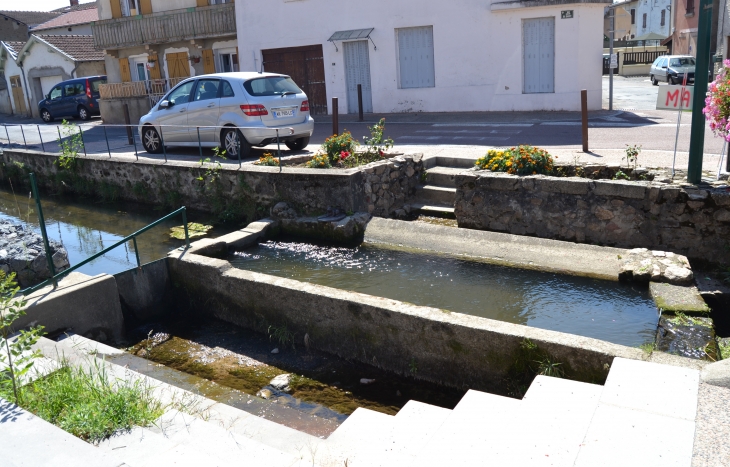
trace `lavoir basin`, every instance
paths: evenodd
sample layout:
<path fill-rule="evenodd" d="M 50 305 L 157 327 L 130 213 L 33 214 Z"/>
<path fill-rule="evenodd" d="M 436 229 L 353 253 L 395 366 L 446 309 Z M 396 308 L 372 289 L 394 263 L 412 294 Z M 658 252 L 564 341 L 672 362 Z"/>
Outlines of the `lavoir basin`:
<path fill-rule="evenodd" d="M 230 260 L 234 267 L 253 271 L 450 311 L 599 339 L 618 344 L 635 347 L 654 341 L 659 314 L 646 288 L 636 285 L 500 266 L 454 256 L 386 248 L 380 245 L 364 243 L 356 247 L 334 247 L 286 240 L 264 242 L 233 255 Z"/>

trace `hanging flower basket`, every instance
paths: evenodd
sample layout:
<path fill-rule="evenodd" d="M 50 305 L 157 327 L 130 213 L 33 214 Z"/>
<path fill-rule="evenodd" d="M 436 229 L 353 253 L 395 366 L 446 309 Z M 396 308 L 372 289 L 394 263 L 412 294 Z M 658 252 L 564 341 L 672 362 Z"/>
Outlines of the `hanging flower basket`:
<path fill-rule="evenodd" d="M 723 67 L 713 82 L 709 84 L 703 113 L 708 121 L 710 127 L 715 135 L 723 138 L 727 141 L 730 141 L 730 75 L 728 75 L 728 69 L 730 66 L 730 60 L 724 60 Z"/>

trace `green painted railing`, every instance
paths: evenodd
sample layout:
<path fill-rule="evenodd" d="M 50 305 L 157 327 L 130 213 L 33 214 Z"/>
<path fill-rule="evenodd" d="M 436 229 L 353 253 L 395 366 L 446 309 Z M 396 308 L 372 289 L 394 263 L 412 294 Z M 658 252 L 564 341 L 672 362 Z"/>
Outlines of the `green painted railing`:
<path fill-rule="evenodd" d="M 87 264 L 95 259 L 120 246 L 131 240 L 133 241 L 137 267 L 141 266 L 137 244 L 136 237 L 165 221 L 180 214 L 182 215 L 186 244 L 185 249 L 189 248 L 190 244 L 186 212 L 186 207 L 182 207 L 135 232 L 131 234 L 99 252 L 89 257 L 77 264 L 63 271 L 56 274 L 50 254 L 50 250 L 45 232 L 45 223 L 43 217 L 34 176 L 35 175 L 31 174 L 31 184 L 33 193 L 36 198 L 37 205 L 39 210 L 39 218 L 50 269 L 52 277 L 35 286 L 29 287 L 20 291 L 21 294 L 27 295 L 52 283 L 55 289 L 59 280 L 68 274 Z"/>

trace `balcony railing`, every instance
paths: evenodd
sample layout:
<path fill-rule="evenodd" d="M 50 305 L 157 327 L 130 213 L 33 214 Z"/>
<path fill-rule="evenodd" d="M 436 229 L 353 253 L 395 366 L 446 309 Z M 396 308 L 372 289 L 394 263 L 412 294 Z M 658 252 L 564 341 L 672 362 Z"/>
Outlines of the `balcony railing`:
<path fill-rule="evenodd" d="M 157 44 L 178 41 L 236 34 L 235 13 L 235 3 L 223 4 L 177 10 L 98 21 L 92 23 L 92 31 L 94 39 L 94 45 L 97 50 L 121 48 L 149 44 Z"/>
<path fill-rule="evenodd" d="M 163 95 L 185 78 L 172 78 L 168 79 L 159 79 L 144 81 L 100 84 L 99 89 L 101 99 L 110 99 L 130 97 L 142 97 L 147 96 L 151 106 L 155 105 Z"/>

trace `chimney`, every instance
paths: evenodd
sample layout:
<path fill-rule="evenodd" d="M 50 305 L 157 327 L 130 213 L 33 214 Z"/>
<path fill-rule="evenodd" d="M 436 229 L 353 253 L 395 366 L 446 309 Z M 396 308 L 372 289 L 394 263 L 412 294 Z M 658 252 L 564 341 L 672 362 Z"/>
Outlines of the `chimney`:
<path fill-rule="evenodd" d="M 70 6 L 78 6 L 79 2 L 79 0 L 70 0 Z"/>

